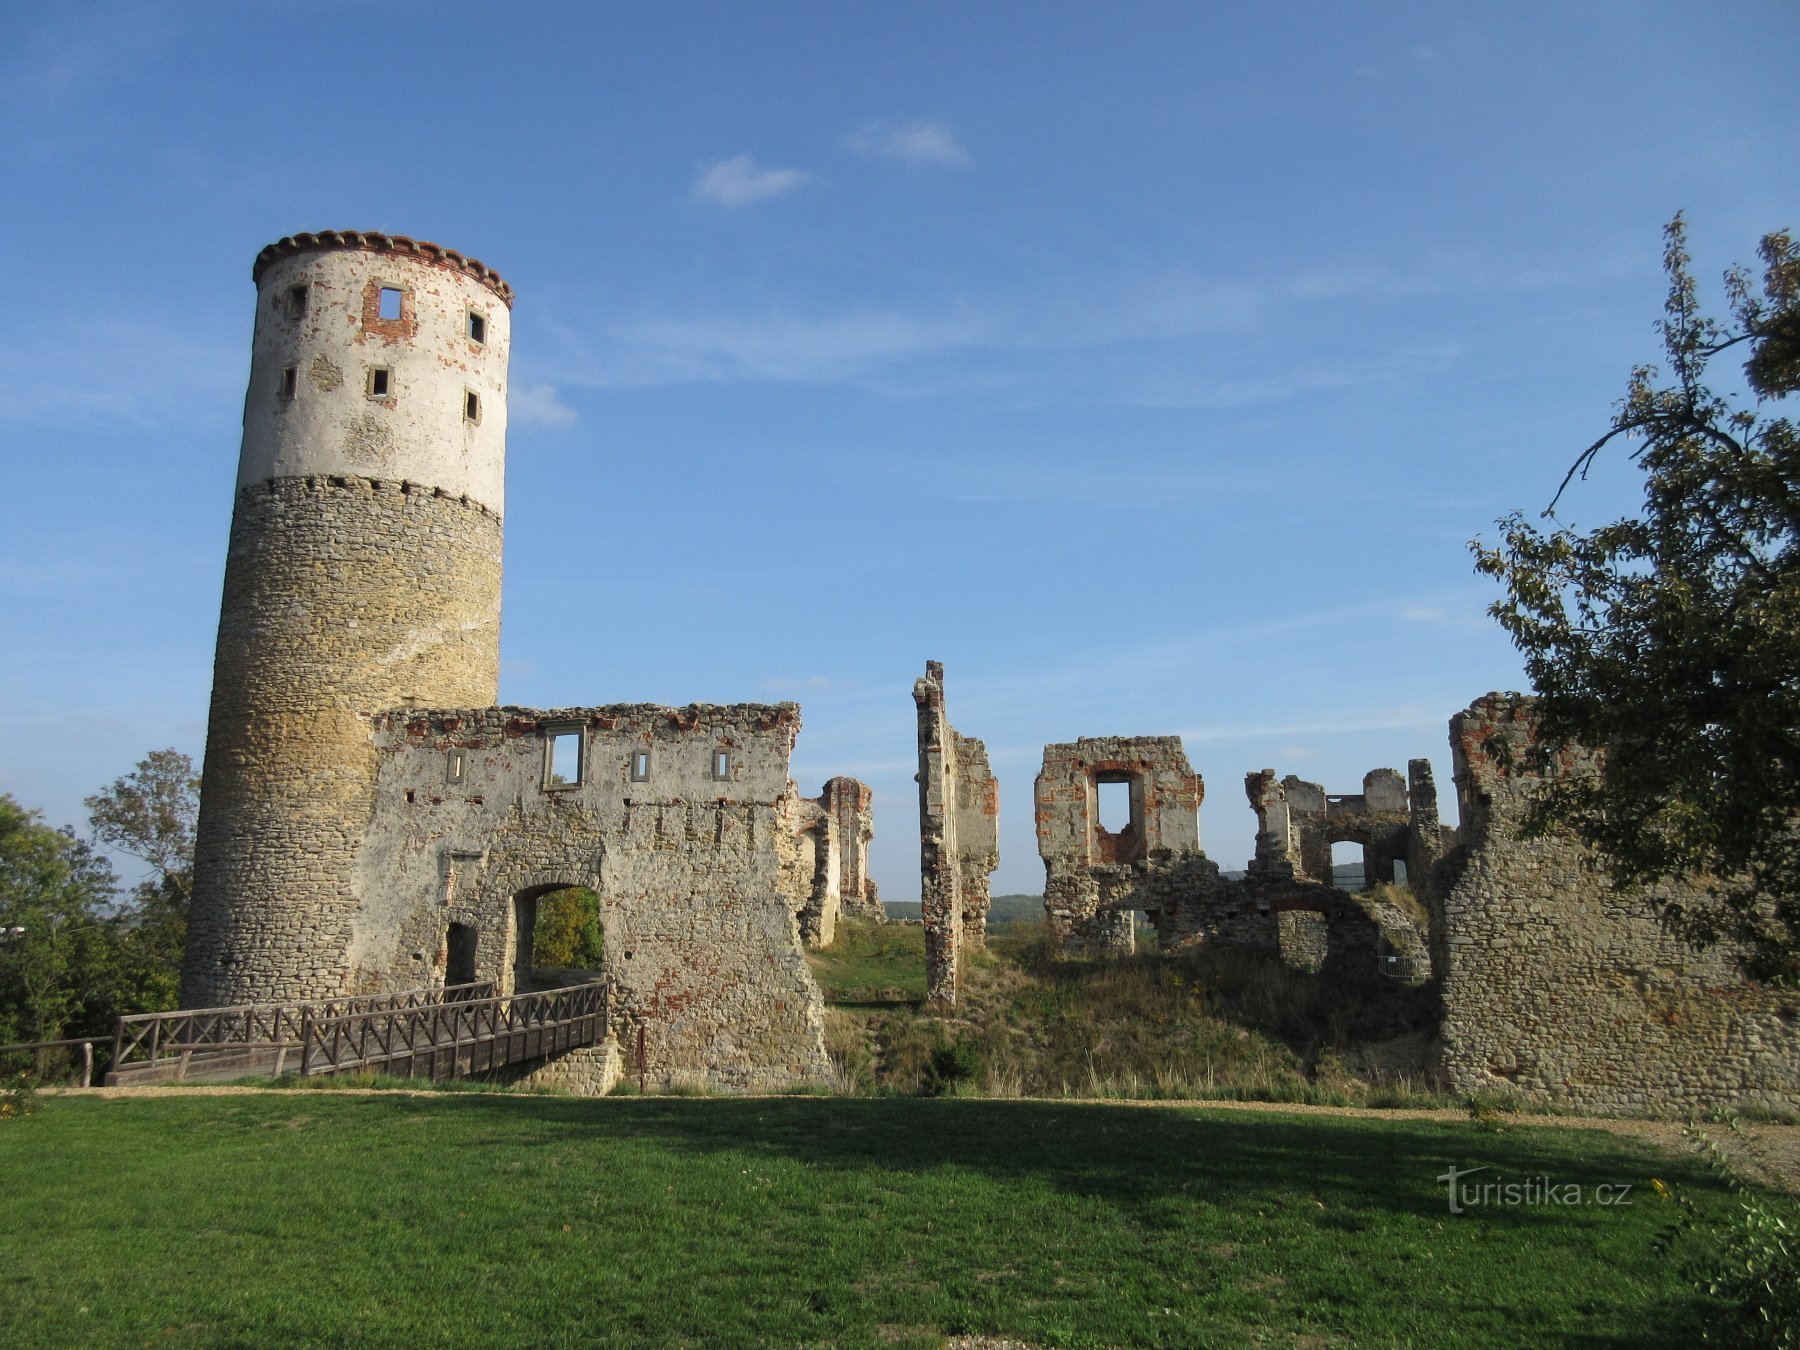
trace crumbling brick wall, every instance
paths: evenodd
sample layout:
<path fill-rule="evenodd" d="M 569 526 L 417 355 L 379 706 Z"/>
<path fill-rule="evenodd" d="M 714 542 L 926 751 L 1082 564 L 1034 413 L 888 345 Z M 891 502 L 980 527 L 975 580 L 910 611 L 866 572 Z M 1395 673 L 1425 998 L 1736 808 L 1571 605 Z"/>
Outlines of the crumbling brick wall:
<path fill-rule="evenodd" d="M 925 930 L 928 1002 L 953 1006 L 958 996 L 960 956 L 965 943 L 981 943 L 989 901 L 989 876 L 998 864 L 998 788 L 981 741 L 959 735 L 950 724 L 946 713 L 943 664 L 928 660 L 926 674 L 914 684 L 918 731 L 921 855 L 921 910 Z"/>
<path fill-rule="evenodd" d="M 1462 824 L 1460 845 L 1443 870 L 1442 893 L 1434 896 L 1433 934 L 1442 981 L 1442 1068 L 1456 1092 L 1511 1090 L 1533 1099 L 1600 1111 L 1752 1106 L 1800 1110 L 1800 997 L 1747 982 L 1724 949 L 1698 953 L 1665 931 L 1658 920 L 1665 893 L 1621 894 L 1590 851 L 1566 835 L 1526 839 L 1520 831 L 1537 779 L 1504 763 L 1499 748 L 1522 752 L 1534 739 L 1530 699 L 1490 693 L 1450 721 Z M 1555 771 L 1584 772 L 1592 761 L 1570 752 Z"/>
<path fill-rule="evenodd" d="M 784 848 L 795 824 L 787 764 L 800 719 L 794 704 L 667 707 L 626 705 L 548 710 L 505 708 L 394 711 L 374 719 L 379 771 L 374 818 L 360 854 L 359 906 L 350 961 L 357 989 L 413 987 L 449 978 L 451 925 L 474 938 L 474 975 L 513 990 L 529 960 L 529 928 L 537 895 L 574 884 L 598 893 L 615 1031 L 635 1077 L 638 1031 L 643 1030 L 646 1080 L 652 1087 L 696 1083 L 727 1090 L 762 1090 L 818 1080 L 826 1074 L 821 997 L 803 958 L 796 906 L 783 883 Z M 547 777 L 546 742 L 560 734 L 580 737 L 581 766 L 577 781 L 557 784 Z"/>
<path fill-rule="evenodd" d="M 842 913 L 847 917 L 879 922 L 885 918 L 875 881 L 868 873 L 868 848 L 873 836 L 872 788 L 854 778 L 840 775 L 825 782 L 820 804 L 834 819 L 837 844 L 836 886 Z"/>
<path fill-rule="evenodd" d="M 1068 952 L 1131 952 L 1136 912 L 1143 912 L 1163 931 L 1189 939 L 1197 933 L 1196 909 L 1217 878 L 1217 867 L 1206 860 L 1199 844 L 1198 809 L 1205 791 L 1200 777 L 1194 773 L 1177 736 L 1085 738 L 1047 746 L 1034 790 L 1038 849 L 1046 867 L 1045 906 L 1050 933 Z M 1102 783 L 1124 783 L 1130 800 L 1129 818 L 1115 833 L 1104 828 L 1097 798 Z"/>

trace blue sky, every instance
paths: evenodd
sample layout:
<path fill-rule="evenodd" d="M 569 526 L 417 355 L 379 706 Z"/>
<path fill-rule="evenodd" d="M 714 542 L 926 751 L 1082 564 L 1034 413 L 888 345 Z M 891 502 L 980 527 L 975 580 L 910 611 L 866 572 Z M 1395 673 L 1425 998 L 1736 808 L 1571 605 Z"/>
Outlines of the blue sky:
<path fill-rule="evenodd" d="M 1252 852 L 1243 773 L 1268 766 L 1353 791 L 1365 770 L 1430 755 L 1449 798 L 1445 719 L 1479 694 L 1523 682 L 1465 546 L 1510 508 L 1539 509 L 1656 342 L 1661 224 L 1686 209 L 1702 276 L 1752 257 L 1761 232 L 1800 224 L 1795 4 L 675 4 L 653 5 L 0 4 L 0 125 L 9 321 L 1 332 L 0 787 L 59 822 L 80 822 L 80 799 L 166 743 L 200 756 L 252 316 L 251 260 L 262 245 L 296 230 L 361 227 L 431 238 L 484 259 L 516 287 L 501 699 L 528 705 L 797 699 L 806 717 L 793 771 L 808 792 L 841 771 L 876 787 L 875 875 L 890 900 L 918 894 L 912 681 L 928 657 L 945 661 L 954 724 L 987 741 L 1002 785 L 1002 891 L 1041 889 L 1029 798 L 1043 744 L 1083 735 L 1179 733 L 1208 785 L 1201 838 L 1226 867 Z M 1564 512 L 1592 524 L 1636 503 L 1631 473 L 1612 461 Z"/>

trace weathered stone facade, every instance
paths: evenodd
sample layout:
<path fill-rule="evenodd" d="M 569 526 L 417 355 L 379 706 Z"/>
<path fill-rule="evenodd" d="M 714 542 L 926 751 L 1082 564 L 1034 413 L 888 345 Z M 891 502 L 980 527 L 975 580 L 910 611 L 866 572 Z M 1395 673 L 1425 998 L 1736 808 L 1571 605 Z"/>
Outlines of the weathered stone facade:
<path fill-rule="evenodd" d="M 834 822 L 837 842 L 836 891 L 843 916 L 878 922 L 885 918 L 876 883 L 868 873 L 868 847 L 873 837 L 872 791 L 869 786 L 851 777 L 839 776 L 827 781 L 819 801 L 821 806 Z"/>
<path fill-rule="evenodd" d="M 1068 950 L 1092 953 L 1133 951 L 1135 914 L 1144 911 L 1160 928 L 1175 920 L 1174 906 L 1211 887 L 1218 868 L 1205 860 L 1199 844 L 1198 809 L 1205 790 L 1176 737 L 1103 737 L 1046 746 L 1034 793 L 1038 850 L 1046 866 L 1045 907 L 1049 931 Z M 1115 833 L 1104 828 L 1098 802 L 1102 784 L 1122 784 L 1128 801 L 1128 818 Z"/>
<path fill-rule="evenodd" d="M 1658 917 L 1665 895 L 1616 892 L 1591 852 L 1567 837 L 1525 839 L 1519 833 L 1535 779 L 1503 764 L 1496 751 L 1502 744 L 1521 752 L 1534 737 L 1529 699 L 1490 693 L 1450 721 L 1462 826 L 1460 841 L 1433 890 L 1433 936 L 1443 995 L 1442 1066 L 1456 1092 L 1509 1091 L 1542 1101 L 1607 1112 L 1734 1106 L 1800 1110 L 1800 997 L 1747 982 L 1724 949 L 1699 954 L 1663 929 Z M 1583 756 L 1565 755 L 1559 773 L 1582 768 Z"/>
<path fill-rule="evenodd" d="M 820 995 L 802 956 L 800 922 L 810 906 L 822 931 L 835 922 L 840 876 L 835 830 L 845 814 L 868 840 L 867 790 L 841 813 L 801 798 L 786 773 L 800 717 L 794 705 L 617 705 L 544 711 L 496 707 L 510 289 L 489 269 L 453 251 L 395 236 L 331 232 L 282 240 L 257 259 L 257 322 L 216 666 L 183 994 L 186 1006 L 307 999 L 491 978 L 509 992 L 528 980 L 537 898 L 577 884 L 598 892 L 614 1030 L 646 1084 L 759 1089 L 817 1080 L 826 1072 Z M 600 1091 L 619 1070 L 602 1046 L 548 1075 Z"/>
<path fill-rule="evenodd" d="M 961 736 L 949 723 L 945 709 L 943 666 L 928 660 L 926 675 L 914 684 L 918 726 L 921 857 L 921 910 L 925 930 L 928 1002 L 952 1006 L 957 1000 L 960 957 L 965 943 L 978 946 L 983 942 L 990 899 L 989 876 L 998 865 L 998 788 L 981 741 Z"/>
<path fill-rule="evenodd" d="M 800 719 L 794 704 L 666 707 L 626 705 L 548 710 L 505 708 L 394 711 L 374 719 L 379 772 L 375 813 L 359 861 L 360 904 L 349 961 L 359 989 L 413 987 L 470 978 L 495 980 L 503 993 L 520 988 L 531 967 L 530 939 L 537 897 L 566 886 L 585 886 L 598 893 L 614 1034 L 632 1056 L 642 1027 L 650 1085 L 699 1082 L 730 1090 L 776 1087 L 823 1076 L 822 1004 L 801 952 L 796 907 L 782 884 L 783 840 L 789 833 L 787 764 Z M 551 741 L 579 757 L 558 756 L 562 782 L 552 775 Z"/>

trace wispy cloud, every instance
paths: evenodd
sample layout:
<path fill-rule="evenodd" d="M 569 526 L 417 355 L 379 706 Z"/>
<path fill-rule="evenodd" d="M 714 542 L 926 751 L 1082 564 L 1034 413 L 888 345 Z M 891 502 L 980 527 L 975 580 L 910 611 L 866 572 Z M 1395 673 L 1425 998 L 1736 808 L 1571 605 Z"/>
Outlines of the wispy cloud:
<path fill-rule="evenodd" d="M 693 198 L 735 209 L 790 191 L 810 181 L 813 177 L 807 171 L 795 168 L 767 169 L 758 167 L 750 155 L 742 154 L 732 158 L 700 166 L 691 189 Z"/>
<path fill-rule="evenodd" d="M 966 166 L 971 158 L 951 127 L 941 122 L 916 120 L 908 122 L 874 121 L 863 124 L 844 139 L 848 147 L 864 155 L 901 161 L 912 165 Z"/>
<path fill-rule="evenodd" d="M 529 425 L 560 427 L 572 425 L 577 419 L 576 411 L 562 402 L 554 384 L 516 385 L 508 392 L 508 416 Z"/>
<path fill-rule="evenodd" d="M 197 420 L 196 409 L 204 409 L 201 420 L 221 420 L 234 414 L 233 404 L 243 389 L 245 363 L 242 347 L 121 316 L 98 314 L 82 325 L 64 323 L 37 333 L 30 339 L 0 344 L 0 421 L 39 425 L 115 420 L 148 425 Z"/>

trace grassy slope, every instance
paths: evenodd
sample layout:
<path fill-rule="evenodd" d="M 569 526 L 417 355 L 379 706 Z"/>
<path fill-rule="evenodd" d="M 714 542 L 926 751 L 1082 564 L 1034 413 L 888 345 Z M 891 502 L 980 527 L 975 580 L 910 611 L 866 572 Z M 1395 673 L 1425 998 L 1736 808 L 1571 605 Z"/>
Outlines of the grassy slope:
<path fill-rule="evenodd" d="M 859 1090 L 913 1093 L 925 1085 L 932 1056 L 953 1045 L 965 1077 L 957 1086 L 989 1095 L 1168 1097 L 1232 1097 L 1374 1105 L 1438 1101 L 1423 1085 L 1422 1060 L 1432 1018 L 1431 991 L 1383 979 L 1351 982 L 1291 971 L 1271 957 L 1239 951 L 1195 951 L 1090 961 L 1057 959 L 1037 926 L 1014 925 L 965 963 L 964 998 L 950 1017 L 922 1017 L 910 1002 L 923 994 L 923 933 L 917 926 L 846 924 L 833 948 L 809 957 L 830 1002 L 830 1048 L 846 1080 Z M 897 990 L 884 1002 L 869 991 Z"/>
<path fill-rule="evenodd" d="M 1704 1176 L 1610 1136 L 1541 1127 L 1496 1135 L 1452 1124 L 1231 1115 L 1198 1110 L 951 1100 L 613 1100 L 280 1093 L 230 1097 L 49 1100 L 38 1115 L 0 1128 L 0 1344 L 921 1344 L 955 1333 L 1020 1336 L 1044 1345 L 1371 1344 L 1690 1344 L 1706 1311 L 1649 1248 L 1670 1207 L 1647 1193 L 1650 1173 L 1679 1181 L 1712 1205 L 1725 1199 Z M 1637 1185 L 1633 1207 L 1521 1207 L 1450 1216 L 1438 1177 L 1448 1165 L 1489 1167 L 1486 1177 Z"/>

